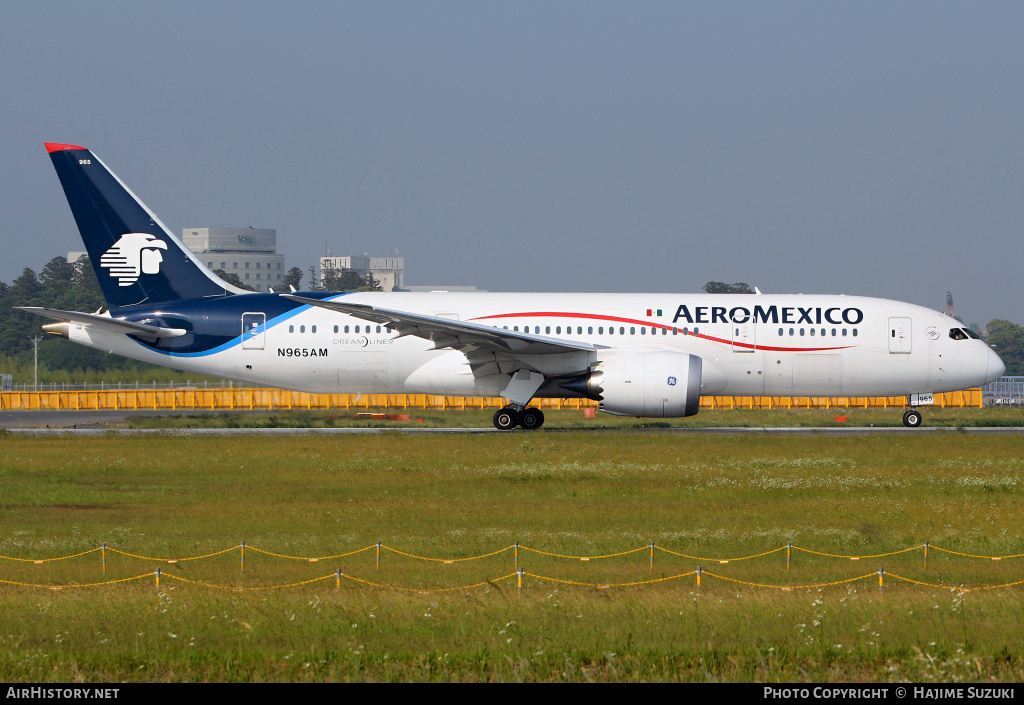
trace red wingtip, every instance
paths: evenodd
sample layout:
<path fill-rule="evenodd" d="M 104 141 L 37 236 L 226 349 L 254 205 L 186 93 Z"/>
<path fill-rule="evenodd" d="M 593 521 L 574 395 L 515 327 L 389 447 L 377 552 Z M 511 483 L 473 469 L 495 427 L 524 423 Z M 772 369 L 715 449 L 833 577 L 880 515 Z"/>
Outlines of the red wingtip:
<path fill-rule="evenodd" d="M 48 153 L 52 153 L 56 151 L 71 150 L 85 150 L 86 148 L 69 144 L 53 143 L 44 143 Z"/>

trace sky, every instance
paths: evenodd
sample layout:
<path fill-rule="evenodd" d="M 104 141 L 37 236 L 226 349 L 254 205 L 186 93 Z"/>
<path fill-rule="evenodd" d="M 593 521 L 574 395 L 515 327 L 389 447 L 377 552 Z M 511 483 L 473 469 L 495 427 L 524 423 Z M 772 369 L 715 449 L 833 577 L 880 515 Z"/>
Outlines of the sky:
<path fill-rule="evenodd" d="M 474 285 L 492 291 L 696 292 L 709 280 L 750 283 L 765 293 L 838 293 L 892 298 L 943 310 L 952 290 L 958 315 L 969 323 L 1001 318 L 1024 324 L 1024 2 L 869 2 L 340 2 L 6 2 L 0 15 L 0 129 L 6 156 L 0 175 L 0 281 L 83 246 L 42 142 L 63 142 L 90 147 L 178 234 L 186 227 L 274 227 L 287 265 L 307 269 L 329 246 L 334 254 L 402 255 L 409 285 Z"/>

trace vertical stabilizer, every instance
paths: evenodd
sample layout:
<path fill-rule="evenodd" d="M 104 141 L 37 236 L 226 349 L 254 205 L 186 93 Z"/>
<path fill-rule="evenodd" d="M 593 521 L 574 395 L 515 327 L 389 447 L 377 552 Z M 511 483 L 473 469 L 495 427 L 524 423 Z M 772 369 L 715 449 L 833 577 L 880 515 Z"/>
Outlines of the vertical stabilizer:
<path fill-rule="evenodd" d="M 154 303 L 246 292 L 222 281 L 199 262 L 193 254 L 121 180 L 88 149 L 74 145 L 47 143 L 46 147 L 56 170 L 107 303 L 111 308 L 144 303 Z"/>

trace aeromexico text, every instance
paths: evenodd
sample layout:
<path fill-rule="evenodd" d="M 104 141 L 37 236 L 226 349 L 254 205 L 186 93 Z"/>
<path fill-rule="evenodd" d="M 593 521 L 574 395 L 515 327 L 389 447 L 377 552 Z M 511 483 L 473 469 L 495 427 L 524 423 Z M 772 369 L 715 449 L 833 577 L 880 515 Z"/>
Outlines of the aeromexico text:
<path fill-rule="evenodd" d="M 863 313 L 859 308 L 783 307 L 772 305 L 765 307 L 755 305 L 752 312 L 748 307 L 739 306 L 731 308 L 716 306 L 698 306 L 693 308 L 693 314 L 687 305 L 679 305 L 672 322 L 676 323 L 681 320 L 691 324 L 700 323 L 733 323 L 740 324 L 750 322 L 819 325 L 825 323 L 839 325 L 856 325 L 862 322 L 864 317 Z"/>

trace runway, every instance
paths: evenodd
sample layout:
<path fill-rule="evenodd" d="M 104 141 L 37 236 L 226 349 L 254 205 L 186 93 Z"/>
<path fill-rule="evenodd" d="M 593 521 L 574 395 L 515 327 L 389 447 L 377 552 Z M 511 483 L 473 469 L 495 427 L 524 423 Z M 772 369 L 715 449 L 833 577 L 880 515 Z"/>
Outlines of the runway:
<path fill-rule="evenodd" d="M 128 429 L 90 426 L 75 428 L 7 428 L 9 434 L 23 436 L 93 436 L 106 434 L 120 436 L 169 435 L 178 436 L 288 435 L 324 435 L 397 434 L 408 435 L 571 433 L 642 433 L 694 435 L 813 435 L 850 436 L 961 433 L 972 435 L 995 435 L 1024 434 L 1024 427 L 921 427 L 915 428 L 893 427 L 710 427 L 626 428 L 622 427 L 588 428 L 544 428 L 538 431 L 526 431 L 520 430 L 502 431 L 490 427 L 470 428 L 411 428 L 407 427 L 309 428 L 224 428 L 170 429 Z"/>

